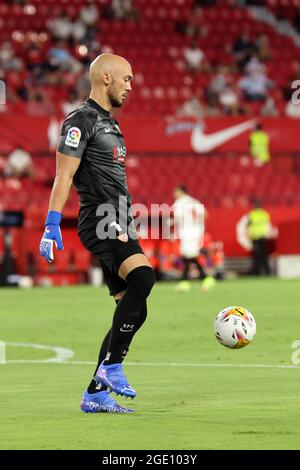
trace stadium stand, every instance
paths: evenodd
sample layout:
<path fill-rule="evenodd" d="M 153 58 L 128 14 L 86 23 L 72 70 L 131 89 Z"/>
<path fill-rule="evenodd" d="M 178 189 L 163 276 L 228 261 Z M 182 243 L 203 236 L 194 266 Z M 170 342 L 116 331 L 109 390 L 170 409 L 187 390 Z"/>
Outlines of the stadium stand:
<path fill-rule="evenodd" d="M 8 109 L 16 109 L 35 114 L 62 113 L 62 104 L 72 96 L 76 102 L 86 93 L 84 76 L 88 62 L 101 50 L 109 50 L 127 57 L 134 65 L 135 79 L 135 92 L 126 109 L 126 113 L 146 115 L 150 113 L 173 114 L 184 101 L 198 92 L 205 109 L 207 105 L 205 92 L 218 70 L 219 65 L 226 66 L 226 80 L 235 88 L 244 72 L 238 66 L 233 44 L 247 32 L 253 53 L 259 53 L 259 36 L 265 35 L 270 45 L 270 56 L 264 63 L 266 76 L 272 77 L 276 85 L 268 92 L 274 100 L 279 113 L 284 113 L 286 89 L 292 76 L 299 74 L 300 52 L 291 39 L 280 34 L 272 27 L 254 19 L 248 9 L 235 6 L 233 1 L 219 1 L 215 6 L 202 8 L 200 21 L 207 34 L 188 34 L 188 27 L 194 15 L 192 0 L 148 0 L 136 0 L 134 4 L 139 13 L 137 18 L 107 20 L 110 2 L 106 0 L 96 2 L 99 19 L 89 29 L 81 18 L 85 3 L 81 1 L 58 2 L 32 0 L 25 2 L 0 2 L 1 33 L 0 59 L 2 67 L 2 77 L 8 85 Z M 186 69 L 184 61 L 184 50 L 194 41 L 203 52 L 209 65 L 205 73 L 195 73 Z M 297 2 L 268 2 L 273 9 L 283 8 L 287 16 L 296 9 Z M 252 107 L 239 95 L 240 105 L 249 113 L 258 111 Z M 55 23 L 61 18 L 59 26 L 63 32 L 58 38 Z M 215 112 L 223 112 L 217 103 Z"/>
<path fill-rule="evenodd" d="M 110 51 L 125 56 L 133 65 L 135 78 L 133 95 L 118 115 L 120 122 L 125 115 L 144 120 L 153 115 L 170 121 L 179 113 L 183 105 L 194 98 L 198 101 L 198 117 L 205 118 L 212 116 L 256 117 L 283 116 L 291 96 L 291 81 L 300 78 L 300 49 L 291 38 L 281 34 L 271 26 L 255 19 L 246 5 L 261 2 L 237 2 L 233 0 L 206 2 L 187 0 L 134 0 L 130 9 L 123 12 L 114 11 L 111 0 L 97 0 L 91 4 L 82 0 L 55 1 L 51 0 L 23 0 L 19 1 L 2 1 L 0 5 L 0 79 L 5 81 L 7 88 L 7 103 L 0 105 L 0 119 L 10 115 L 43 117 L 56 116 L 60 119 L 88 95 L 87 71 L 90 61 L 101 52 Z M 188 186 L 191 193 L 212 209 L 234 209 L 241 212 L 248 207 L 254 194 L 263 198 L 264 204 L 273 207 L 296 207 L 299 203 L 300 186 L 298 157 L 289 153 L 277 155 L 271 163 L 260 169 L 245 161 L 246 148 L 237 154 L 219 153 L 199 156 L 192 152 L 169 155 L 159 152 L 155 154 L 140 153 L 135 156 L 135 165 L 128 165 L 128 183 L 135 200 L 144 204 L 172 202 L 172 187 L 179 183 L 178 178 Z M 24 254 L 16 256 L 18 271 L 24 273 L 31 269 L 34 275 L 68 273 L 75 283 L 86 275 L 90 261 L 72 234 L 67 236 L 70 242 L 68 249 L 58 257 L 53 267 L 45 266 L 37 256 L 38 237 L 47 208 L 49 193 L 55 173 L 54 161 L 45 144 L 45 151 L 32 155 L 35 172 L 34 177 L 17 179 L 4 174 L 9 152 L 4 150 L 0 156 L 0 210 L 23 210 L 26 214 L 24 232 L 27 242 Z M 300 0 L 269 0 L 263 4 L 276 16 L 287 18 L 297 28 L 299 18 Z M 259 74 L 266 82 L 264 99 L 250 99 L 240 82 L 252 73 Z M 185 53 L 193 43 L 205 59 L 204 66 L 192 71 L 185 60 Z M 66 207 L 64 219 L 75 220 L 78 207 L 77 195 L 73 191 Z M 159 248 L 148 245 L 155 264 L 159 263 Z M 216 237 L 220 227 L 212 225 L 212 234 Z M 225 251 L 230 252 L 230 244 L 225 244 Z M 226 88 L 227 96 L 220 97 Z M 35 236 L 29 237 L 33 227 Z M 32 140 L 36 136 L 32 129 Z"/>

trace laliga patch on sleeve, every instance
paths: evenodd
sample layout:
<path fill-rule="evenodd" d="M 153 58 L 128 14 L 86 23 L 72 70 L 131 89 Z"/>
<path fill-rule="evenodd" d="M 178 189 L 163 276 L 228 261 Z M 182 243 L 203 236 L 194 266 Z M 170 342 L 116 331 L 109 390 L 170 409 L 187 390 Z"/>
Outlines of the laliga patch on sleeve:
<path fill-rule="evenodd" d="M 71 127 L 68 132 L 65 142 L 66 145 L 77 148 L 79 145 L 81 136 L 81 132 L 79 128 L 75 127 Z"/>

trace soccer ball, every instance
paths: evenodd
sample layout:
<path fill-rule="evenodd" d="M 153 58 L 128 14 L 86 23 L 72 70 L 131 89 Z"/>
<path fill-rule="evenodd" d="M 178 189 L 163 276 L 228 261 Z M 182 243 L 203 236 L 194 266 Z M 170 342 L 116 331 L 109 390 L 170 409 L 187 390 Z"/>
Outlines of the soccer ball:
<path fill-rule="evenodd" d="M 217 340 L 223 345 L 229 348 L 238 349 L 245 347 L 254 339 L 256 332 L 256 323 L 252 314 L 245 308 L 238 306 L 229 306 L 219 312 L 214 323 L 214 329 Z"/>

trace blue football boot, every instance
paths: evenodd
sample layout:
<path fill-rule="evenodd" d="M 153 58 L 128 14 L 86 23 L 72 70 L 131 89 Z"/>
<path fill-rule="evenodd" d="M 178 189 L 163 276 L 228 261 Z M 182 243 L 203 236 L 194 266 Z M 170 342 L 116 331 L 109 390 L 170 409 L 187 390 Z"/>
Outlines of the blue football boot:
<path fill-rule="evenodd" d="M 122 368 L 122 364 L 118 363 L 109 365 L 105 365 L 102 363 L 99 367 L 96 374 L 96 381 L 102 385 L 107 386 L 110 390 L 114 392 L 118 395 L 134 398 L 136 396 L 136 392 L 131 386 L 128 382 Z"/>
<path fill-rule="evenodd" d="M 116 402 L 116 400 L 111 397 L 107 391 L 102 391 L 93 394 L 89 394 L 86 389 L 81 400 L 81 404 L 80 406 L 82 411 L 88 413 L 88 412 L 95 413 L 107 412 L 108 413 L 129 413 L 134 412 L 134 410 L 123 407 Z"/>

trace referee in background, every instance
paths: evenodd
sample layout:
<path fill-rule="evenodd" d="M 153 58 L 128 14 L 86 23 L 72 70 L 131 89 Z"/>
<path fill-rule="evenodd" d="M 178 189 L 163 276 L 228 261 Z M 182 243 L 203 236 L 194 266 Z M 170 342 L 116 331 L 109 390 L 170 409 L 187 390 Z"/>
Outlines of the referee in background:
<path fill-rule="evenodd" d="M 97 364 L 93 377 L 81 400 L 81 410 L 85 412 L 132 412 L 132 410 L 119 405 L 110 393 L 111 391 L 124 396 L 134 398 L 136 393 L 127 380 L 122 368 L 122 364 L 134 335 L 145 321 L 147 314 L 146 300 L 154 284 L 154 273 L 136 238 L 130 209 L 131 199 L 127 187 L 125 169 L 126 147 L 118 122 L 109 115 L 113 107 L 121 107 L 131 90 L 132 70 L 130 64 L 122 57 L 111 54 L 102 54 L 93 61 L 90 67 L 91 92 L 89 98 L 77 109 L 69 114 L 64 121 L 56 156 L 57 160 L 56 176 L 50 198 L 49 209 L 45 224 L 45 230 L 40 243 L 40 254 L 49 262 L 53 261 L 53 243 L 60 250 L 64 249 L 60 227 L 63 208 L 67 200 L 72 183 L 74 183 L 80 197 L 80 207 L 78 225 L 78 234 L 83 244 L 92 254 L 100 257 L 106 282 L 111 295 L 115 298 L 116 306 L 111 327 L 102 341 Z"/>

